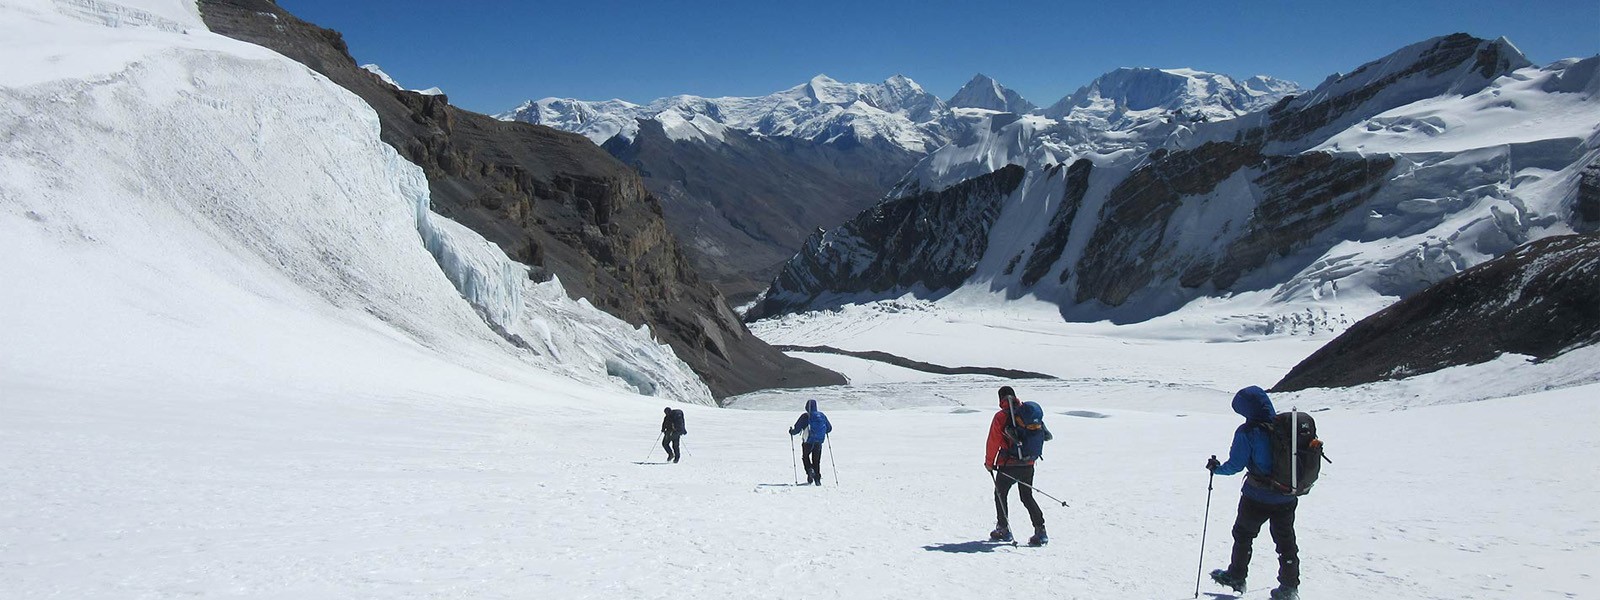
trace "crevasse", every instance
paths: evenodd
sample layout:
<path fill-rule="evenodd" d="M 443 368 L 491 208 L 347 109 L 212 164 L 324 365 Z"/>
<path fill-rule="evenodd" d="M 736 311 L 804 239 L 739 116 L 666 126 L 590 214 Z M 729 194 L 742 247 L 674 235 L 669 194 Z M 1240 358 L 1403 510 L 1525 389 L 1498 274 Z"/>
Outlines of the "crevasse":
<path fill-rule="evenodd" d="M 429 196 L 417 193 L 413 199 L 417 230 L 425 247 L 434 258 L 448 279 L 469 303 L 483 315 L 485 319 L 502 330 L 511 329 L 518 319 L 523 303 L 523 286 L 527 279 L 526 267 L 509 259 L 498 247 L 453 221 L 435 216 L 429 208 Z"/>

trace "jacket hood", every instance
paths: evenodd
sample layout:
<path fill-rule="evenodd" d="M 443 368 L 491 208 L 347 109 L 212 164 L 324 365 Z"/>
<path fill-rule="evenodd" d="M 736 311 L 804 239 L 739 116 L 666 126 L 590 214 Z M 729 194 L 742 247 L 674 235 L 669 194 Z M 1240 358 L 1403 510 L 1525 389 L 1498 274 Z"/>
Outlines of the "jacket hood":
<path fill-rule="evenodd" d="M 1271 421 L 1276 413 L 1266 392 L 1257 386 L 1249 386 L 1238 391 L 1232 400 L 1232 407 L 1235 412 L 1250 421 Z"/>
<path fill-rule="evenodd" d="M 806 407 L 806 411 L 809 413 L 817 413 L 817 402 L 815 399 L 807 400 Z"/>
<path fill-rule="evenodd" d="M 1021 401 L 1014 394 L 1009 386 L 1002 388 L 998 399 L 998 407 L 1003 410 L 1010 409 L 1021 405 Z"/>

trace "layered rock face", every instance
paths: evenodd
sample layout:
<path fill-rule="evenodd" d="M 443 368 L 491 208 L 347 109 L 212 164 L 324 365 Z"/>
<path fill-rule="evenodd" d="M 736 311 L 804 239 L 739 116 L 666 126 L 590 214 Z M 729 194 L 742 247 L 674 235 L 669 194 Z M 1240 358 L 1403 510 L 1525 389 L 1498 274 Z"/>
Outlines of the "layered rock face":
<path fill-rule="evenodd" d="M 718 398 L 756 389 L 844 383 L 842 376 L 785 356 L 748 334 L 717 291 L 699 278 L 662 218 L 661 209 L 635 173 L 581 136 L 521 123 L 511 123 L 452 107 L 445 96 L 401 91 L 355 64 L 339 34 L 301 21 L 267 0 L 205 0 L 200 4 L 207 26 L 220 34 L 270 48 L 312 68 L 365 100 L 379 115 L 383 140 L 426 171 L 434 209 L 481 234 L 514 258 L 533 266 L 536 274 L 559 276 L 569 293 L 635 325 L 646 324 L 702 377 Z"/>
<path fill-rule="evenodd" d="M 1318 153 L 1287 156 L 1264 156 L 1259 145 L 1208 143 L 1193 150 L 1164 153 L 1113 188 L 1102 214 L 1104 224 L 1097 228 L 1077 266 L 1076 302 L 1095 300 L 1111 306 L 1122 305 L 1129 297 L 1157 281 L 1176 279 L 1183 288 L 1197 288 L 1208 283 L 1216 289 L 1229 289 L 1243 273 L 1259 268 L 1276 257 L 1286 256 L 1371 199 L 1395 163 L 1390 157 L 1347 158 Z M 1186 232 L 1170 227 L 1175 213 L 1189 200 L 1193 211 L 1224 211 L 1226 200 L 1208 198 L 1224 181 L 1243 175 L 1257 202 L 1241 222 L 1228 222 L 1230 230 L 1211 232 L 1214 252 L 1185 252 L 1185 244 L 1167 236 Z"/>
<path fill-rule="evenodd" d="M 832 231 L 814 233 L 798 253 L 785 265 L 760 303 L 746 315 L 753 320 L 801 308 L 814 308 L 846 302 L 898 296 L 902 290 L 947 290 L 971 277 L 988 246 L 988 239 L 1003 202 L 1023 182 L 1024 168 L 1012 165 L 985 176 L 969 180 L 945 190 L 885 201 Z"/>
<path fill-rule="evenodd" d="M 1547 238 L 1527 244 L 1503 256 L 1467 270 L 1360 321 L 1292 369 L 1272 390 L 1282 391 L 1349 386 L 1408 377 L 1452 367 L 1487 362 L 1509 352 L 1544 360 L 1600 341 L 1600 235 L 1566 235 Z"/>

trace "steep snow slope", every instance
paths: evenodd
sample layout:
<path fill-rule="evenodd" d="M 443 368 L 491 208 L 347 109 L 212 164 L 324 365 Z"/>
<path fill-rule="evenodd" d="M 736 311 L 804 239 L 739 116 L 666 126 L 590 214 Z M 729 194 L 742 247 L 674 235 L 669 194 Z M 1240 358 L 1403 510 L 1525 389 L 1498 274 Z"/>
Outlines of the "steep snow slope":
<path fill-rule="evenodd" d="M 377 118 L 360 100 L 274 53 L 206 33 L 187 3 L 151 4 L 166 13 L 143 13 L 112 3 L 7 3 L 6 57 L 21 57 L 0 81 L 0 125 L 8 134 L 0 180 L 6 279 L 28 284 L 7 286 L 0 298 L 9 317 L 3 376 L 9 386 L 45 386 L 62 372 L 81 372 L 91 380 L 119 379 L 135 390 L 179 380 L 320 385 L 319 379 L 350 360 L 338 381 L 391 376 L 379 356 L 410 356 L 408 364 L 473 365 L 495 376 L 537 381 L 568 377 L 611 390 L 638 390 L 684 401 L 710 403 L 705 386 L 649 334 L 561 296 L 558 281 L 535 286 L 519 266 L 482 238 L 428 211 L 426 179 L 379 140 Z M 40 55 L 77 56 L 90 47 L 107 47 L 91 62 L 27 61 Z M 145 24 L 181 24 L 180 31 Z"/>
<path fill-rule="evenodd" d="M 671 345 L 719 397 L 776 385 L 804 386 L 842 381 L 837 375 L 784 355 L 749 335 L 720 295 L 693 269 L 663 217 L 660 205 L 640 181 L 639 175 L 581 136 L 534 125 L 506 122 L 451 106 L 446 98 L 397 90 L 355 63 L 338 32 L 300 20 L 269 0 L 201 0 L 205 24 L 216 33 L 272 49 L 308 67 L 362 98 L 379 116 L 382 140 L 426 172 L 433 209 L 484 236 L 517 260 L 533 266 L 535 278 L 559 277 L 568 293 L 632 324 L 649 326 L 656 338 Z"/>
<path fill-rule="evenodd" d="M 946 109 L 944 103 L 907 77 L 897 75 L 880 84 L 842 83 L 820 74 L 804 84 L 766 96 L 705 98 L 688 94 L 663 98 L 641 105 L 619 100 L 596 102 L 554 98 L 530 101 L 497 117 L 543 125 L 583 134 L 600 144 L 618 135 L 630 140 L 638 130 L 637 118 L 661 121 L 674 140 L 716 140 L 724 129 L 733 128 L 771 136 L 795 137 L 827 143 L 883 140 L 911 152 L 926 153 L 943 144 L 947 134 L 940 120 Z"/>

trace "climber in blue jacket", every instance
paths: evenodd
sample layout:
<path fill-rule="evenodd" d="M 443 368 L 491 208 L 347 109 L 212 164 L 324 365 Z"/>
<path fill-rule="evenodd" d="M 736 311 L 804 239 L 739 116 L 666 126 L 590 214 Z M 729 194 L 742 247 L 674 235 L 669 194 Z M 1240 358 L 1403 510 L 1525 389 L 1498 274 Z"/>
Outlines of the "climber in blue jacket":
<path fill-rule="evenodd" d="M 789 430 L 790 436 L 804 434 L 802 445 L 802 458 L 808 477 L 807 484 L 821 485 L 820 459 L 822 446 L 833 427 L 825 415 L 817 409 L 817 401 L 813 399 L 807 401 L 806 410 Z"/>
<path fill-rule="evenodd" d="M 1252 553 L 1252 543 L 1264 523 L 1270 522 L 1269 532 L 1275 544 L 1279 560 L 1278 586 L 1270 595 L 1274 600 L 1298 598 L 1297 589 L 1300 582 L 1298 552 L 1294 523 L 1298 497 L 1277 492 L 1269 487 L 1273 464 L 1269 428 L 1276 413 L 1266 392 L 1257 386 L 1249 386 L 1237 392 L 1232 402 L 1232 409 L 1247 420 L 1235 430 L 1227 461 L 1219 463 L 1214 457 L 1208 461 L 1207 468 L 1217 475 L 1230 475 L 1246 471 L 1237 517 L 1232 532 L 1234 541 L 1229 568 L 1212 571 L 1211 578 L 1217 582 L 1243 593 Z"/>

